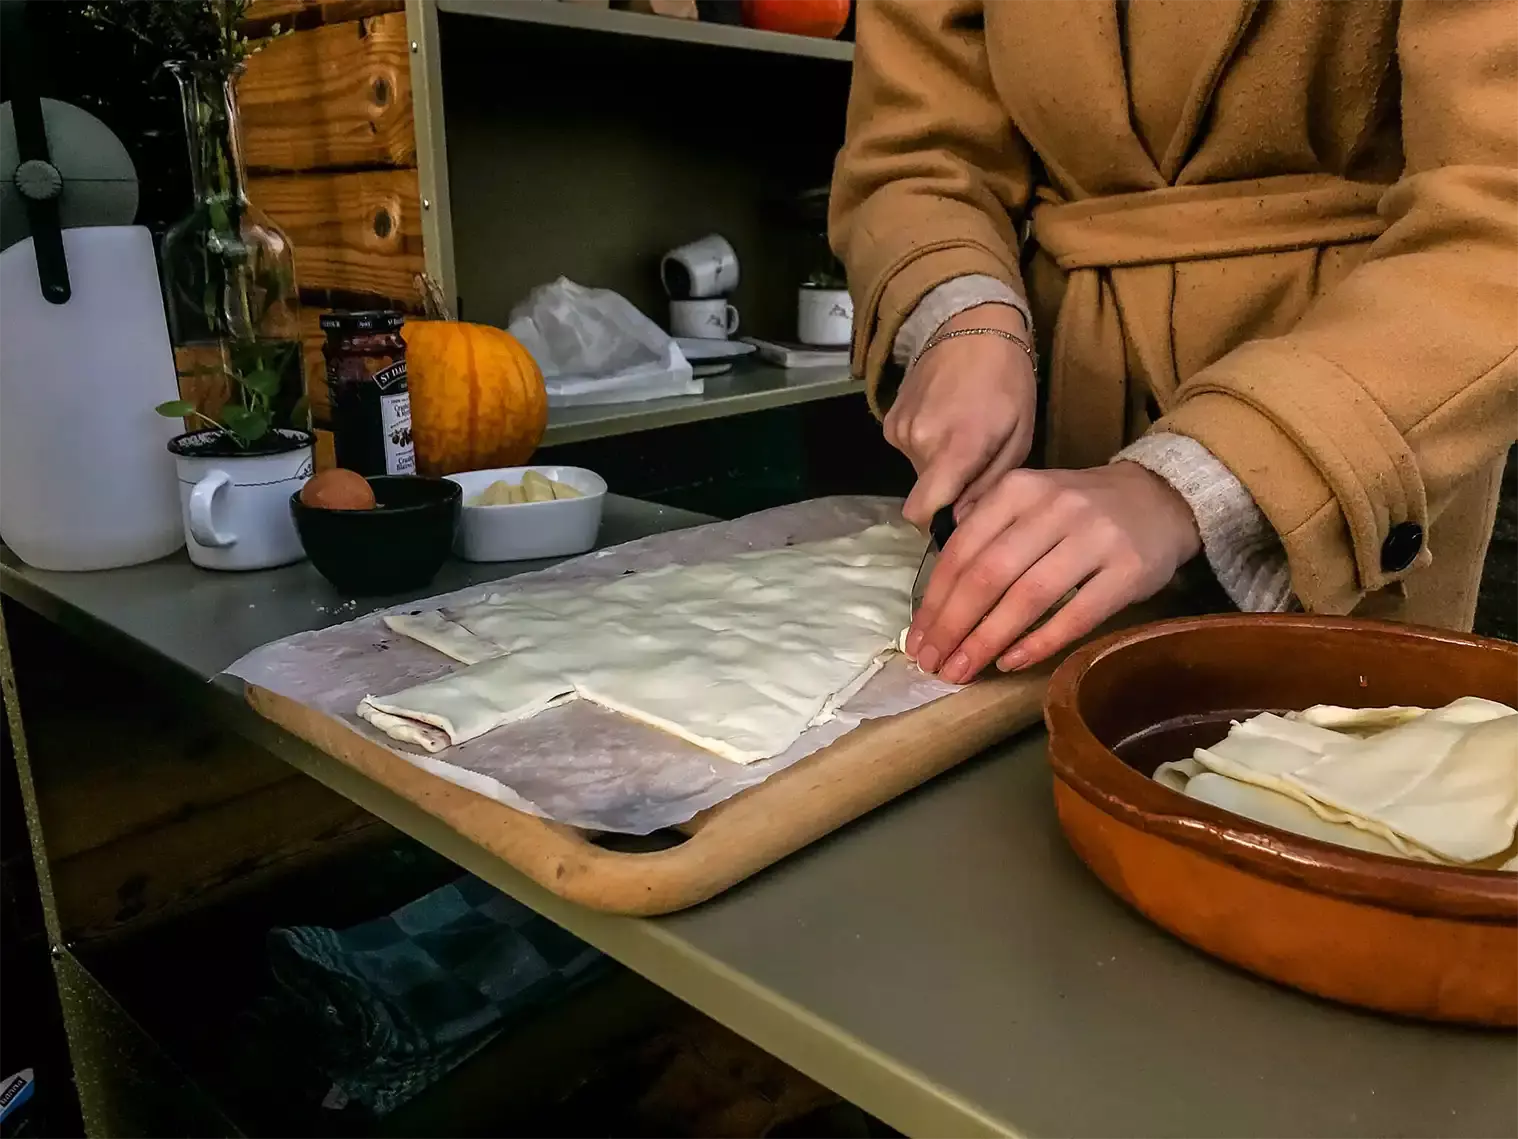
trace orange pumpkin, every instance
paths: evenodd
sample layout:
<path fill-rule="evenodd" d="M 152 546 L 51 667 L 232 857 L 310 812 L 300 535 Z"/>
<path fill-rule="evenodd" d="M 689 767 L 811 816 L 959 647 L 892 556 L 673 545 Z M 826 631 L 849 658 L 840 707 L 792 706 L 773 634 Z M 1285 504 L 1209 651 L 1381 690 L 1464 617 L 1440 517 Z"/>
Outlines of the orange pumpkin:
<path fill-rule="evenodd" d="M 504 330 L 489 326 L 442 320 L 408 320 L 401 331 L 406 344 L 414 447 L 418 472 L 433 476 L 526 463 L 542 439 L 547 423 L 547 398 L 540 369 L 519 341 Z"/>
<path fill-rule="evenodd" d="M 850 12 L 850 0 L 742 0 L 742 14 L 745 25 L 756 29 L 823 38 L 836 38 L 847 24 Z"/>

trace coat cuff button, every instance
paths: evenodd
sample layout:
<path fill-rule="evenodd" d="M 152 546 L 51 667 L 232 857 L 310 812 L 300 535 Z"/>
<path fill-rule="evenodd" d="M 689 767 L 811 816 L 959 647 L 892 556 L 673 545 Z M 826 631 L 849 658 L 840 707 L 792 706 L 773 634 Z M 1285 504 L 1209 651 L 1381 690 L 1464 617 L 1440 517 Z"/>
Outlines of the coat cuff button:
<path fill-rule="evenodd" d="M 1383 571 L 1392 574 L 1403 572 L 1414 563 L 1422 549 L 1424 534 L 1423 527 L 1416 522 L 1404 521 L 1391 526 L 1381 548 L 1381 567 Z"/>

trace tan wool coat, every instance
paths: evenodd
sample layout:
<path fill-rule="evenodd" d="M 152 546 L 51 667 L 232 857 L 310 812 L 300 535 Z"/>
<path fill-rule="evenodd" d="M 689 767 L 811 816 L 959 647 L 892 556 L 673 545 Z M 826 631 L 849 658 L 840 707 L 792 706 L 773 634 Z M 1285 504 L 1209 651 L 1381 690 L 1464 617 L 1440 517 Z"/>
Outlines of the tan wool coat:
<path fill-rule="evenodd" d="M 1099 465 L 1146 428 L 1188 435 L 1205 445 L 1247 487 L 1284 543 L 1296 596 L 1311 612 L 1364 613 L 1469 628 L 1504 455 L 1518 430 L 1518 6 L 1510 0 L 1204 0 L 860 0 L 847 138 L 835 170 L 830 231 L 856 296 L 855 370 L 867 378 L 876 411 L 890 395 L 880 381 L 901 323 L 936 285 L 965 274 L 990 274 L 1028 296 L 1049 368 L 1046 463 L 1066 467 Z"/>

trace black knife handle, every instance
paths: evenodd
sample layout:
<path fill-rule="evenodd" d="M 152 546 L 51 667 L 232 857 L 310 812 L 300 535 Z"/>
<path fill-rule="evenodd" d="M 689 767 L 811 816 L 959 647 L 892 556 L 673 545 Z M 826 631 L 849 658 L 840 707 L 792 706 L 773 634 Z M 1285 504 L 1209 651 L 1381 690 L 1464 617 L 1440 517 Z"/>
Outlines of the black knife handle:
<path fill-rule="evenodd" d="M 930 533 L 939 550 L 943 549 L 954 532 L 956 525 L 952 505 L 941 508 L 933 517 L 930 524 Z"/>

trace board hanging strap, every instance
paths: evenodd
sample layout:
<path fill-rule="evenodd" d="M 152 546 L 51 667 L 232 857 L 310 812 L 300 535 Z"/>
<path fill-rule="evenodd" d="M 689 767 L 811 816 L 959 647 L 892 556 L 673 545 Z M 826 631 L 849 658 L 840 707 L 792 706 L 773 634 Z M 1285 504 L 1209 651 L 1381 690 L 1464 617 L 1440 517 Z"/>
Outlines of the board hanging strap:
<path fill-rule="evenodd" d="M 63 187 L 62 175 L 52 163 L 39 92 L 30 59 L 35 46 L 27 35 L 25 0 L 0 0 L 0 49 L 12 88 L 11 108 L 19 159 L 14 178 L 25 207 L 43 297 L 52 304 L 67 304 L 72 294 L 59 216 L 58 199 Z"/>

